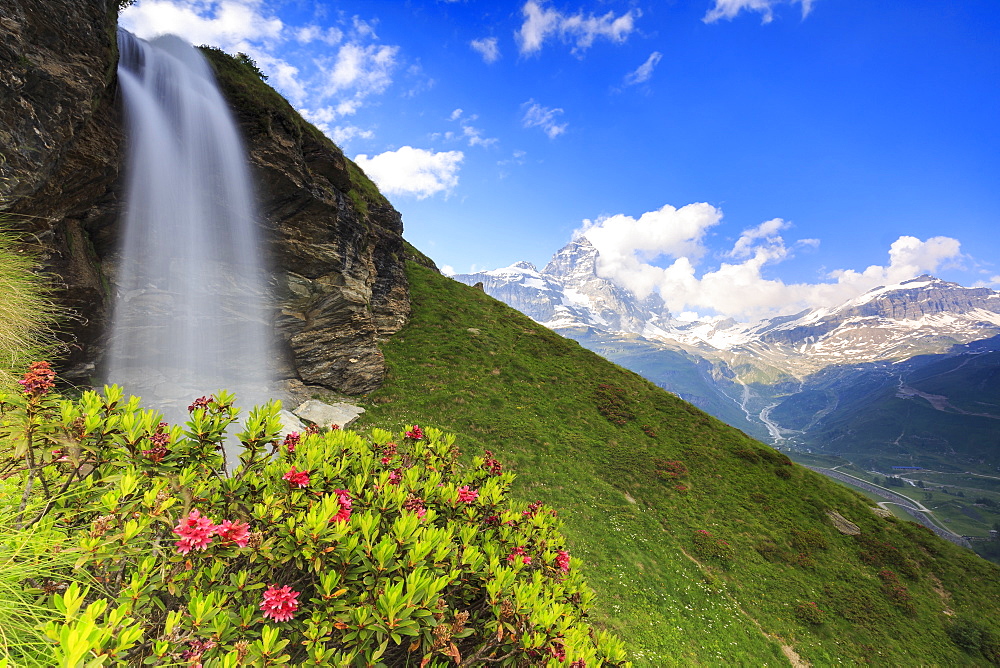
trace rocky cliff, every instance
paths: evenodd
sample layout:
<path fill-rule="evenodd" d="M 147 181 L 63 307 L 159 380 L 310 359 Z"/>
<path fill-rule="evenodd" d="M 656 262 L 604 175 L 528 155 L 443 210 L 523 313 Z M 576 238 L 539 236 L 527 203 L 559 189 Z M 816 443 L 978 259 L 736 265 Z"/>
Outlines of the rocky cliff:
<path fill-rule="evenodd" d="M 48 0 L 44 7 L 32 0 L 10 0 L 0 5 L 0 206 L 42 246 L 48 268 L 62 283 L 61 298 L 78 316 L 66 325 L 71 351 L 65 369 L 80 380 L 92 379 L 100 362 L 110 300 L 114 290 L 124 144 L 116 78 L 116 2 Z M 376 343 L 401 328 L 409 313 L 401 217 L 360 170 L 333 143 L 305 121 L 247 65 L 210 48 L 206 53 L 243 132 L 259 194 L 262 230 L 270 241 L 275 333 L 285 354 L 284 377 L 349 393 L 369 392 L 381 383 L 385 364 Z"/>

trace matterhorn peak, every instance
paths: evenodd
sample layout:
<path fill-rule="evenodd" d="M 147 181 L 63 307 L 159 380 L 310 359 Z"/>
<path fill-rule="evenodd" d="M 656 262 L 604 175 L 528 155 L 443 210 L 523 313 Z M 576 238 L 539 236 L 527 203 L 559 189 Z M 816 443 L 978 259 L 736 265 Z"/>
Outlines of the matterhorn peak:
<path fill-rule="evenodd" d="M 542 271 L 545 274 L 556 277 L 581 276 L 597 276 L 597 264 L 599 252 L 587 238 L 581 235 L 570 242 L 554 254 L 549 262 Z"/>

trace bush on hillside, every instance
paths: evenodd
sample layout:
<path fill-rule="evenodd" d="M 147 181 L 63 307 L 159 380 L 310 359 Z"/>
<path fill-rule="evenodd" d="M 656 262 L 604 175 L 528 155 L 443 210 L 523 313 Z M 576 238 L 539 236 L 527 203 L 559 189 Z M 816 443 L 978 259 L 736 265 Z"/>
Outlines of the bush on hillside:
<path fill-rule="evenodd" d="M 39 500 L 41 511 L 22 508 L 15 524 L 26 528 L 43 519 L 67 533 L 79 552 L 71 585 L 51 596 L 60 618 L 44 628 L 53 645 L 52 665 L 172 664 L 216 666 L 300 664 L 332 666 L 369 665 L 625 665 L 621 642 L 610 635 L 592 631 L 585 621 L 593 596 L 567 551 L 555 513 L 539 504 L 514 509 L 507 496 L 513 476 L 488 455 L 461 467 L 453 436 L 414 426 L 399 435 L 376 429 L 367 438 L 350 431 L 292 434 L 280 440 L 277 402 L 252 411 L 237 438 L 244 448 L 238 462 L 228 462 L 222 446 L 238 412 L 227 392 L 194 401 L 186 427 L 171 426 L 114 387 L 67 402 L 52 393 L 53 373 L 41 363 L 22 381 L 22 393 L 0 397 L 1 436 L 0 468 L 5 476 L 23 470 L 25 497 Z"/>
<path fill-rule="evenodd" d="M 967 653 L 974 655 L 982 653 L 985 658 L 994 664 L 1000 663 L 1000 641 L 988 628 L 978 621 L 967 616 L 962 615 L 953 619 L 947 629 L 948 635 L 955 644 Z"/>
<path fill-rule="evenodd" d="M 822 625 L 826 620 L 826 612 L 820 608 L 815 602 L 798 602 L 794 609 L 796 617 L 801 621 L 807 624 L 814 625 Z"/>
<path fill-rule="evenodd" d="M 626 391 L 622 388 L 608 383 L 601 383 L 595 388 L 594 395 L 595 405 L 598 411 L 612 423 L 621 426 L 626 424 L 634 418 L 634 412 L 630 406 Z"/>

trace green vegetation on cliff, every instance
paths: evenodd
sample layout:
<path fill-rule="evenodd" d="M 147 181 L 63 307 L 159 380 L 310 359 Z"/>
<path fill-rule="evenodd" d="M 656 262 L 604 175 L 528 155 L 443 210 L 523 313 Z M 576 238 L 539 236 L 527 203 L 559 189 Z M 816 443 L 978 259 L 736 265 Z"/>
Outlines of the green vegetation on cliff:
<path fill-rule="evenodd" d="M 239 111 L 242 118 L 247 119 L 263 132 L 271 133 L 279 129 L 297 140 L 305 139 L 344 159 L 350 182 L 345 189 L 358 211 L 367 214 L 369 205 L 378 206 L 387 206 L 388 202 L 375 185 L 357 165 L 343 154 L 342 150 L 319 130 L 300 116 L 287 100 L 265 82 L 265 78 L 252 60 L 244 54 L 233 56 L 216 47 L 202 46 L 202 51 L 212 66 L 229 102 Z"/>
<path fill-rule="evenodd" d="M 410 324 L 383 346 L 388 368 L 385 387 L 369 395 L 365 423 L 370 426 L 429 421 L 459 435 L 458 445 L 469 455 L 492 450 L 519 474 L 513 492 L 524 501 L 540 500 L 560 510 L 572 554 L 582 558 L 589 584 L 597 591 L 595 620 L 626 640 L 638 665 L 782 665 L 792 651 L 815 665 L 871 663 L 877 665 L 982 665 L 998 661 L 1000 573 L 995 566 L 909 522 L 876 515 L 869 500 L 810 471 L 642 379 L 546 329 L 494 299 L 415 264 L 409 264 L 413 310 Z"/>

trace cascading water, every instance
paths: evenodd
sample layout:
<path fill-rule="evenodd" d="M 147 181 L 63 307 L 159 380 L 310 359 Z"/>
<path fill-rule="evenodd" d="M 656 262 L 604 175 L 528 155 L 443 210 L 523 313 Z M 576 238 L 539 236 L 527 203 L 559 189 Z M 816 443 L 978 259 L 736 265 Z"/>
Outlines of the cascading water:
<path fill-rule="evenodd" d="M 238 131 L 206 60 L 196 49 L 177 37 L 166 36 L 147 42 L 119 29 L 119 82 L 125 104 L 128 150 L 122 248 L 117 273 L 117 295 L 103 377 L 152 402 L 174 420 L 181 418 L 190 399 L 224 388 L 236 392 L 242 407 L 262 401 L 271 389 L 270 327 L 267 322 L 267 283 L 246 156 Z"/>

